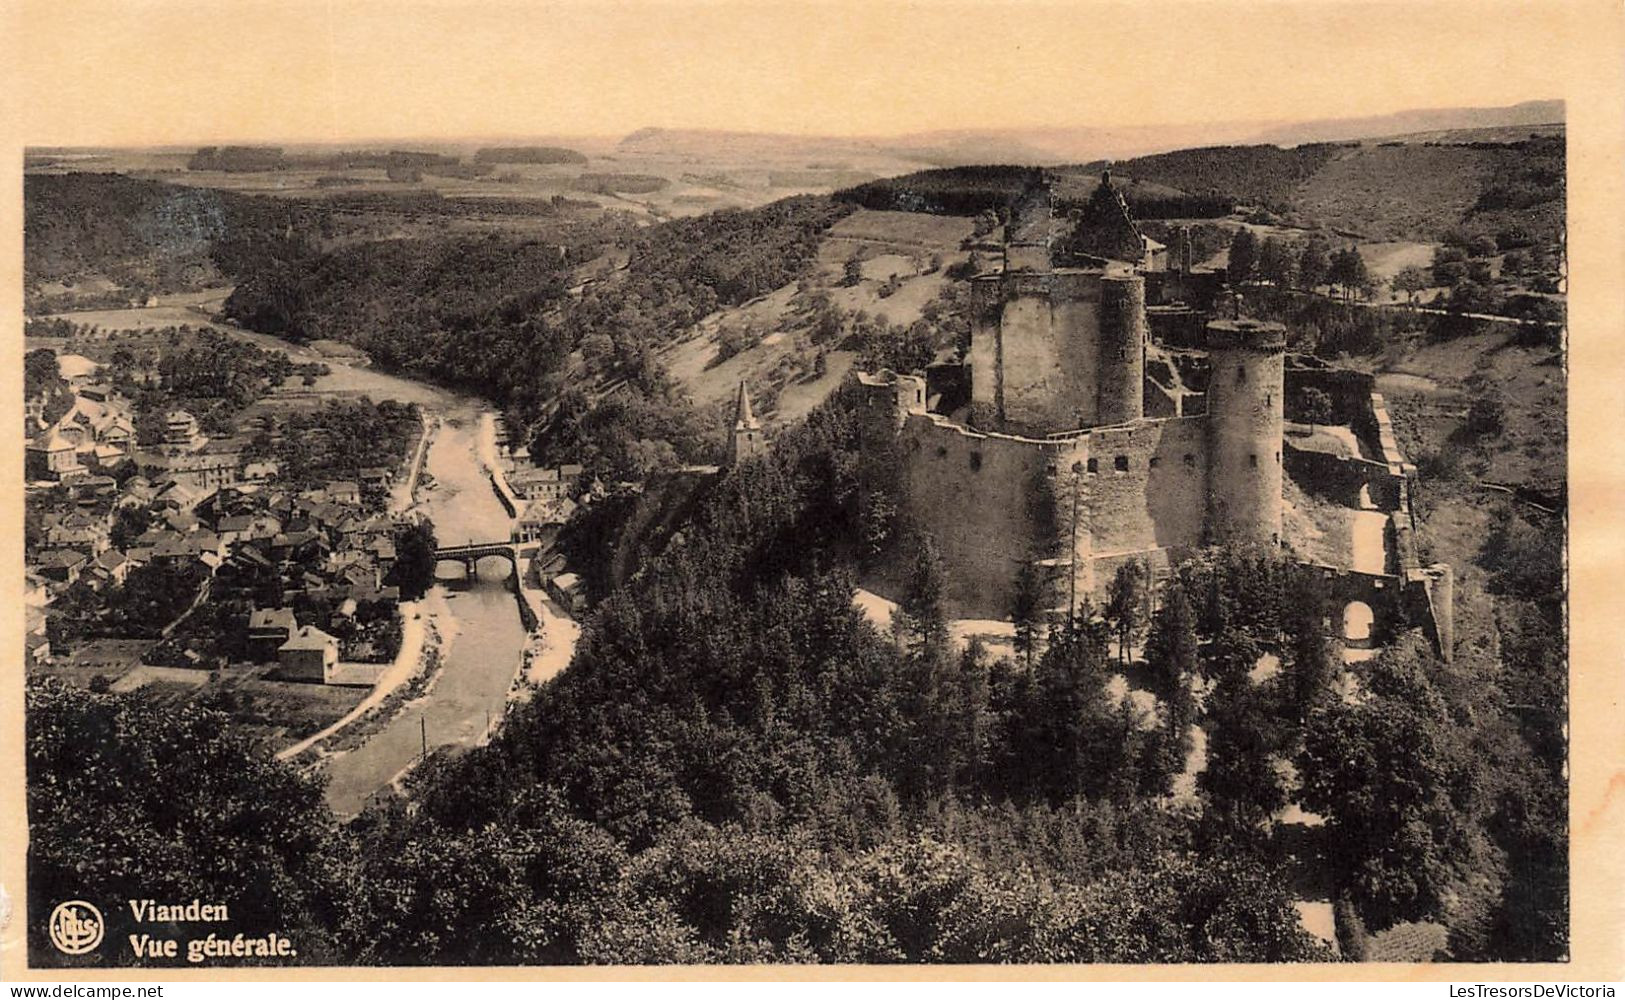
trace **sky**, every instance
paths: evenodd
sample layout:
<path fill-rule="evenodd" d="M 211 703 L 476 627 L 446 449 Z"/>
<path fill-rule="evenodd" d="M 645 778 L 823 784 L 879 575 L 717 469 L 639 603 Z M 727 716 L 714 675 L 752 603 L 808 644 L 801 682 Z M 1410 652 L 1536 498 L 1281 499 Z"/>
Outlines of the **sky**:
<path fill-rule="evenodd" d="M 13 0 L 5 5 L 21 86 L 12 90 L 15 130 L 29 146 L 623 134 L 643 126 L 715 128 L 831 135 L 879 135 L 958 128 L 1299 120 L 1377 114 L 1412 108 L 1497 105 L 1565 96 L 1566 52 L 1587 40 L 1586 7 L 1567 3 L 1419 2 L 1355 5 L 1307 0 L 1281 5 L 1228 3 L 818 2 L 814 3 L 590 2 L 475 3 L 470 0 L 284 0 L 278 4 L 232 0 Z"/>

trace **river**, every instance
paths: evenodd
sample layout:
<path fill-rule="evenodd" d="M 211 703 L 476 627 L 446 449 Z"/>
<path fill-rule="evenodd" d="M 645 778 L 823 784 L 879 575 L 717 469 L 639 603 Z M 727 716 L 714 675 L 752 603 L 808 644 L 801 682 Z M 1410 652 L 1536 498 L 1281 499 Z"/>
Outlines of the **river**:
<path fill-rule="evenodd" d="M 442 667 L 431 687 L 358 748 L 334 756 L 328 763 L 327 803 L 341 818 L 355 815 L 374 795 L 419 761 L 426 740 L 429 751 L 450 744 L 474 745 L 503 714 L 527 639 L 504 559 L 483 560 L 473 583 L 435 587 L 421 605 L 442 637 Z M 431 482 L 419 488 L 417 509 L 430 516 L 440 545 L 509 538 L 512 521 L 495 495 L 480 457 L 483 401 L 365 367 L 345 365 L 278 338 L 211 322 L 199 310 L 218 304 L 219 294 L 139 309 L 60 314 L 62 318 L 112 329 L 205 324 L 266 349 L 284 351 L 296 361 L 321 361 L 332 369 L 311 388 L 316 392 L 365 393 L 375 400 L 389 399 L 418 404 L 438 424 L 424 464 Z M 567 661 L 574 631 L 548 625 L 548 640 Z M 42 341 L 27 346 L 55 346 Z"/>
<path fill-rule="evenodd" d="M 510 567 L 504 559 L 483 559 L 473 582 L 437 586 L 422 604 L 442 638 L 442 666 L 428 693 L 410 703 L 361 746 L 328 760 L 326 801 L 335 814 L 344 819 L 359 812 L 371 798 L 418 762 L 426 745 L 429 751 L 450 744 L 475 745 L 504 714 L 527 637 L 508 578 Z M 428 484 L 419 486 L 417 508 L 430 516 L 440 545 L 509 538 L 512 521 L 494 493 L 479 453 L 483 402 L 368 368 L 348 366 L 322 358 L 332 371 L 313 387 L 319 391 L 362 391 L 375 398 L 418 403 L 438 424 L 425 461 Z M 316 356 L 272 337 L 232 331 L 267 348 L 286 350 L 298 360 L 316 360 Z"/>
<path fill-rule="evenodd" d="M 445 609 L 434 616 L 443 641 L 443 667 L 427 694 L 411 703 L 360 747 L 333 758 L 328 765 L 327 803 L 343 818 L 357 813 L 374 794 L 416 763 L 426 745 L 429 750 L 449 744 L 474 745 L 503 714 L 527 637 L 508 578 L 511 568 L 504 559 L 485 559 L 472 583 L 436 587 L 424 606 Z M 508 538 L 511 521 L 493 492 L 477 454 L 478 413 L 471 407 L 441 413 L 442 422 L 429 449 L 425 467 L 433 483 L 418 493 L 434 525 L 441 545 Z"/>

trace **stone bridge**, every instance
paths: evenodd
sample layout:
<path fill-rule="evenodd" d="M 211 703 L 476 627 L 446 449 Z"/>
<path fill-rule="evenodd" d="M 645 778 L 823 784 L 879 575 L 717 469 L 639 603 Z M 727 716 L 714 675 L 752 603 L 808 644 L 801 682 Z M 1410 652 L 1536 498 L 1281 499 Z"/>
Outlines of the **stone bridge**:
<path fill-rule="evenodd" d="M 500 557 L 509 560 L 515 575 L 519 570 L 519 546 L 509 541 L 471 542 L 463 545 L 443 546 L 435 550 L 435 557 L 437 565 L 444 562 L 458 562 L 464 565 L 469 579 L 477 579 L 477 563 L 480 559 L 490 557 Z"/>

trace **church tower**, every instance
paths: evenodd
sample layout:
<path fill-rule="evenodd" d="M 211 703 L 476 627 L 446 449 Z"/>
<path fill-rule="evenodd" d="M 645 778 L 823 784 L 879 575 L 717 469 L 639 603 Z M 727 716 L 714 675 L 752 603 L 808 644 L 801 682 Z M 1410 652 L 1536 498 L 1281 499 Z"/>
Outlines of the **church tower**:
<path fill-rule="evenodd" d="M 756 457 L 766 452 L 766 446 L 760 422 L 754 415 L 745 382 L 741 381 L 738 388 L 733 423 L 730 431 L 728 453 L 728 465 L 736 465 L 741 461 Z"/>

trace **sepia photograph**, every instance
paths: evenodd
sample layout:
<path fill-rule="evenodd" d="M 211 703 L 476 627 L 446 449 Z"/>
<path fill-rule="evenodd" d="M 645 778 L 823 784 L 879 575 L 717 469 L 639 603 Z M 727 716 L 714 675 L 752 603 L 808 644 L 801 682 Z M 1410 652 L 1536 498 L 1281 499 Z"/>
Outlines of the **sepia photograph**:
<path fill-rule="evenodd" d="M 31 81 L 16 116 L 18 452 L 15 737 L 0 758 L 16 775 L 9 962 L 62 977 L 97 971 L 617 967 L 992 966 L 1315 966 L 1352 979 L 1373 964 L 1562 965 L 1576 958 L 1573 765 L 1583 752 L 1618 779 L 1619 720 L 1582 746 L 1570 695 L 1570 394 L 1571 184 L 1582 126 L 1561 53 L 1612 7 L 1430 4 L 637 3 L 21 4 L 14 14 Z"/>

